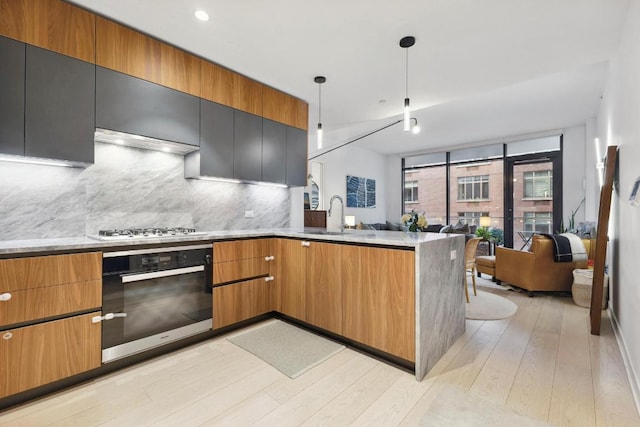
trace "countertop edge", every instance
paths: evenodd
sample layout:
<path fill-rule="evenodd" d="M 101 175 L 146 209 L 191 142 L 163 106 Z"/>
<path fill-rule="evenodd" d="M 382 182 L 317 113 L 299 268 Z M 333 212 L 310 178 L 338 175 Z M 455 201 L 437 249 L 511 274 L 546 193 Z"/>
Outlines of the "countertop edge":
<path fill-rule="evenodd" d="M 138 247 L 165 246 L 174 244 L 215 242 L 221 240 L 268 237 L 280 237 L 342 243 L 389 246 L 408 248 L 414 248 L 418 245 L 447 238 L 464 237 L 460 234 L 412 233 L 397 231 L 350 230 L 345 231 L 305 228 L 289 228 L 287 229 L 230 230 L 224 231 L 213 231 L 195 236 L 178 236 L 132 240 L 117 240 L 103 241 L 85 237 L 51 238 L 0 241 L 0 257 L 5 258 L 22 255 L 36 255 L 45 253 L 89 251 L 99 251 L 108 252 L 114 250 L 120 250 L 127 247 Z"/>

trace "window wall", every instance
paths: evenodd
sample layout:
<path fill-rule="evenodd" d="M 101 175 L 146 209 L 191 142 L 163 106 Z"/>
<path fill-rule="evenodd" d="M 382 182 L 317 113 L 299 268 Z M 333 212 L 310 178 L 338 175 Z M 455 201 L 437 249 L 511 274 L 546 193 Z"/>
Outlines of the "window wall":
<path fill-rule="evenodd" d="M 544 157 L 546 153 L 561 151 L 561 135 L 556 136 L 476 147 L 446 152 L 407 157 L 403 159 L 403 213 L 414 211 L 424 213 L 430 224 L 447 224 L 464 223 L 474 226 L 480 226 L 480 218 L 489 216 L 490 228 L 512 245 L 523 235 L 525 239 L 533 233 L 552 233 L 554 227 L 553 204 L 554 196 L 561 198 L 561 194 L 554 194 L 554 169 L 550 163 L 541 161 L 527 164 L 509 170 L 509 179 L 505 174 L 513 160 L 525 156 Z M 509 209 L 509 215 L 505 216 L 505 209 Z"/>

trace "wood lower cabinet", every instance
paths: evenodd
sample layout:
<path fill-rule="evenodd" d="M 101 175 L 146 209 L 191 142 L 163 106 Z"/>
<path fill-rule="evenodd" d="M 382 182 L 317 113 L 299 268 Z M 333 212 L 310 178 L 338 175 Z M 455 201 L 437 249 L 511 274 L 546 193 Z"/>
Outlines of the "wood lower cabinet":
<path fill-rule="evenodd" d="M 343 331 L 343 314 L 342 291 L 343 284 L 341 259 L 344 245 L 318 242 L 309 242 L 309 246 L 303 246 L 305 261 L 305 280 L 304 284 L 305 292 L 305 313 L 304 320 L 309 323 L 332 332 L 342 335 Z"/>
<path fill-rule="evenodd" d="M 3 326 L 72 313 L 100 307 L 102 303 L 102 292 L 101 279 L 87 282 L 81 282 L 9 292 L 12 298 L 7 301 L 0 301 L 0 326 Z"/>
<path fill-rule="evenodd" d="M 83 315 L 0 332 L 0 398 L 24 391 L 84 372 L 100 367 L 101 363 L 101 323 L 92 323 L 92 316 L 100 316 L 100 311 Z"/>
<path fill-rule="evenodd" d="M 216 329 L 269 312 L 273 310 L 273 299 L 272 295 L 273 281 L 270 275 L 274 260 L 278 258 L 272 250 L 273 239 L 249 239 L 214 243 L 213 248 L 213 287 L 213 328 Z"/>
<path fill-rule="evenodd" d="M 102 256 L 100 252 L 89 252 L 85 253 L 32 257 L 0 260 L 0 293 L 15 290 L 20 290 L 95 280 L 101 280 L 102 274 Z"/>
<path fill-rule="evenodd" d="M 274 253 L 275 257 L 272 274 L 274 277 L 274 306 L 276 310 L 284 314 L 300 320 L 305 320 L 306 303 L 305 288 L 305 254 L 302 245 L 305 241 L 286 239 L 275 239 L 274 246 Z"/>
<path fill-rule="evenodd" d="M 271 294 L 272 281 L 265 278 L 260 278 L 226 285 L 215 287 L 213 291 L 214 310 L 213 315 L 213 322 L 214 328 L 221 328 L 272 311 L 271 300 Z"/>
<path fill-rule="evenodd" d="M 276 256 L 275 269 L 273 275 L 276 286 L 274 290 L 277 294 L 277 301 L 274 305 L 278 311 L 284 314 L 338 334 L 342 334 L 342 294 L 341 261 L 342 245 L 329 243 L 284 239 L 277 239 L 275 252 Z"/>
<path fill-rule="evenodd" d="M 343 336 L 410 361 L 415 361 L 415 255 L 413 251 L 346 245 L 342 249 L 343 307 Z"/>

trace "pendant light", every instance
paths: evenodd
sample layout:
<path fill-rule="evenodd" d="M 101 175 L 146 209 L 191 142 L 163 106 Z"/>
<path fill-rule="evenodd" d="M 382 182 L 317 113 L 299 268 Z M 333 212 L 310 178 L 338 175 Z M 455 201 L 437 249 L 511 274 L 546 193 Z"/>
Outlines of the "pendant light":
<path fill-rule="evenodd" d="M 408 48 L 415 44 L 415 37 L 411 36 L 406 36 L 401 39 L 399 43 L 400 47 L 406 49 L 406 95 L 404 101 L 404 131 L 411 131 L 410 102 L 408 92 L 409 71 L 408 56 Z"/>
<path fill-rule="evenodd" d="M 323 76 L 316 76 L 313 81 L 318 84 L 319 92 L 318 114 L 317 135 L 317 148 L 322 150 L 323 146 L 323 133 L 321 119 L 321 85 L 326 82 L 326 78 Z"/>

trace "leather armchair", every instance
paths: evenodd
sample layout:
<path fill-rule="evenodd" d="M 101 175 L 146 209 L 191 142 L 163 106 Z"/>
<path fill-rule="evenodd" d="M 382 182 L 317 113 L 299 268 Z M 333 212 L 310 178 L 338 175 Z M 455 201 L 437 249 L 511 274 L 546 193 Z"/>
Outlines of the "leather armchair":
<path fill-rule="evenodd" d="M 553 242 L 550 238 L 540 235 L 534 235 L 531 242 L 530 251 L 523 251 L 501 247 L 496 247 L 495 254 L 495 278 L 500 282 L 505 282 L 529 291 L 561 291 L 570 292 L 573 279 L 572 273 L 574 269 L 587 268 L 587 261 L 571 262 L 553 262 Z M 595 254 L 595 239 L 582 239 L 589 259 L 593 259 Z"/>

